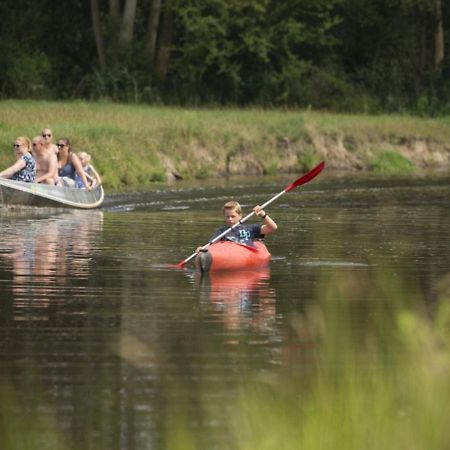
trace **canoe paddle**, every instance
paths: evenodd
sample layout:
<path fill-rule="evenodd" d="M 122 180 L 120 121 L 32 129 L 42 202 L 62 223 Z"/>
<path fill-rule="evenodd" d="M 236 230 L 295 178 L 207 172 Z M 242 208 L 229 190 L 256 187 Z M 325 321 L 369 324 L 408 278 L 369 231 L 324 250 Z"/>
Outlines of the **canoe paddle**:
<path fill-rule="evenodd" d="M 297 187 L 310 181 L 314 178 L 324 169 L 325 163 L 321 161 L 321 163 L 304 175 L 292 183 L 261 206 L 261 209 L 263 209 L 268 205 L 277 199 L 282 195 L 292 190 Z M 210 245 L 218 241 L 235 228 L 240 225 L 254 215 L 256 213 L 253 211 L 246 216 L 237 223 L 220 234 L 201 248 L 202 250 L 206 250 Z M 184 268 L 185 264 L 195 257 L 198 253 L 196 251 L 187 258 L 181 261 L 173 267 L 181 269 Z"/>

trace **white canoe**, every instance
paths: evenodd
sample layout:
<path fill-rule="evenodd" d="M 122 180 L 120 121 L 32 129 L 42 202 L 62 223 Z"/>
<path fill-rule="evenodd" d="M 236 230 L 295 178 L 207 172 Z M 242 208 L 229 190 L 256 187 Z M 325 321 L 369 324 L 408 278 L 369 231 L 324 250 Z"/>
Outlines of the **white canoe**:
<path fill-rule="evenodd" d="M 104 193 L 102 186 L 98 185 L 89 192 L 83 189 L 53 186 L 45 184 L 41 184 L 15 181 L 8 179 L 0 178 L 0 204 L 3 206 L 29 206 L 52 207 L 62 207 L 88 209 L 97 208 L 103 203 Z"/>

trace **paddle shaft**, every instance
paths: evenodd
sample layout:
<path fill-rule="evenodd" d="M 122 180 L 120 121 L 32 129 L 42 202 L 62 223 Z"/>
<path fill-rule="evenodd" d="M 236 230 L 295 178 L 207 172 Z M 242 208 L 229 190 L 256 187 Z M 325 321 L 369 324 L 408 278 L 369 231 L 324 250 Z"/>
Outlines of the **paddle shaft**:
<path fill-rule="evenodd" d="M 262 205 L 261 204 L 261 209 L 263 209 L 284 194 L 288 192 L 296 187 L 309 181 L 319 174 L 324 167 L 324 162 L 322 162 L 314 168 L 309 172 L 288 186 L 283 190 L 270 199 Z M 253 211 L 246 216 L 237 223 L 231 227 L 230 227 L 203 246 L 202 245 L 201 250 L 205 250 L 212 244 L 220 240 L 234 229 L 252 217 L 256 213 Z M 177 264 L 177 267 L 184 267 L 184 265 L 196 256 L 198 252 L 195 252 L 189 256 L 189 257 Z"/>

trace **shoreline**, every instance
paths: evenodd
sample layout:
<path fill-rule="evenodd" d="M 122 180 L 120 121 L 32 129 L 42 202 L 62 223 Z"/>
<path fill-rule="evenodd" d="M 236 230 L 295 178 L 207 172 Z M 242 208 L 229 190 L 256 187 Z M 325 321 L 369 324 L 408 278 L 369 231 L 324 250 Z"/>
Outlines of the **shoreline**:
<path fill-rule="evenodd" d="M 192 109 L 93 102 L 54 102 L 19 100 L 2 100 L 0 104 L 0 167 L 7 167 L 14 161 L 10 142 L 18 136 L 36 136 L 45 126 L 52 129 L 56 139 L 62 136 L 69 137 L 74 144 L 74 151 L 86 151 L 92 155 L 94 165 L 102 177 L 104 186 L 108 191 L 145 190 L 161 184 L 171 185 L 178 180 L 203 180 L 236 175 L 267 175 L 304 173 L 323 160 L 329 171 L 347 171 L 370 173 L 402 174 L 433 170 L 450 172 L 450 130 L 448 118 L 426 118 L 398 115 L 379 115 L 375 116 L 340 114 L 305 110 L 294 111 L 250 109 Z"/>

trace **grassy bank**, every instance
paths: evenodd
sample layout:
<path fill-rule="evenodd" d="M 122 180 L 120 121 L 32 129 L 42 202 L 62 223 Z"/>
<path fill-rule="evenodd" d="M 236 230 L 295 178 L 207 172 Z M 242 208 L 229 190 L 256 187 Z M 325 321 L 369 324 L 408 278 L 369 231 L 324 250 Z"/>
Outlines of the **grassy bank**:
<path fill-rule="evenodd" d="M 148 188 L 155 182 L 170 182 L 177 179 L 199 179 L 213 177 L 219 174 L 256 174 L 284 172 L 297 172 L 307 169 L 320 160 L 325 160 L 329 169 L 358 170 L 373 170 L 385 172 L 404 172 L 430 168 L 442 169 L 450 167 L 450 127 L 447 119 L 423 119 L 404 116 L 374 116 L 329 114 L 309 111 L 251 110 L 192 110 L 161 107 L 132 106 L 102 103 L 70 102 L 38 102 L 9 100 L 0 102 L 0 167 L 11 165 L 13 156 L 11 145 L 16 136 L 26 135 L 33 138 L 44 127 L 52 128 L 56 138 L 65 136 L 71 138 L 76 149 L 90 152 L 107 188 L 117 190 L 124 188 Z"/>

